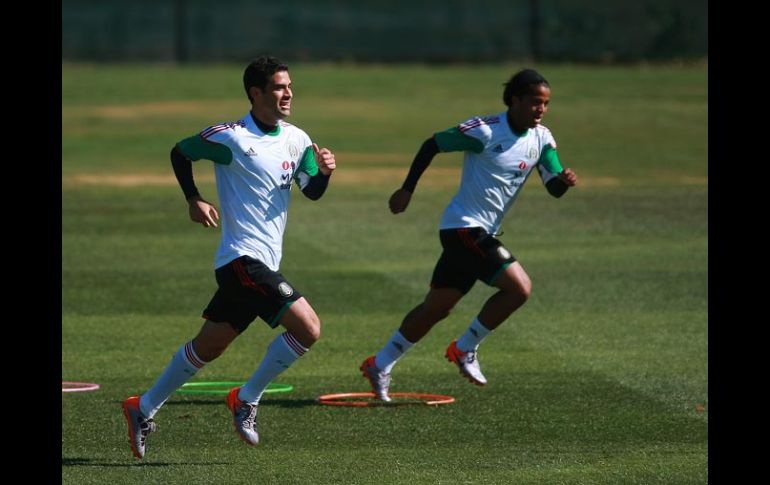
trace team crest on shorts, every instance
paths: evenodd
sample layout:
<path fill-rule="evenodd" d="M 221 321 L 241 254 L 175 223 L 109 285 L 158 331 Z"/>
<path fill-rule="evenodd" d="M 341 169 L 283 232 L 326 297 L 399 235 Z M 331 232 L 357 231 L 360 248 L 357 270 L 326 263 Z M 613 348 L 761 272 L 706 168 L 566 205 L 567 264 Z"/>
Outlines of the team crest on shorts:
<path fill-rule="evenodd" d="M 289 284 L 285 282 L 281 282 L 278 286 L 278 290 L 282 297 L 289 297 L 293 294 L 294 290 L 293 289 Z"/>
<path fill-rule="evenodd" d="M 497 249 L 497 253 L 500 258 L 504 260 L 508 259 L 512 256 L 510 252 L 503 246 L 499 246 Z"/>

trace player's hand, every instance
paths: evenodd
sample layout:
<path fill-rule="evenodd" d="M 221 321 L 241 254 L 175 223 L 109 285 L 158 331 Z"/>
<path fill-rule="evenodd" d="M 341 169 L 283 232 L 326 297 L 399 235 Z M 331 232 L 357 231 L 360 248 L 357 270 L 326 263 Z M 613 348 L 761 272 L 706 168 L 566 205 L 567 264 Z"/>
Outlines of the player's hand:
<path fill-rule="evenodd" d="M 577 176 L 570 168 L 565 168 L 562 172 L 558 174 L 558 177 L 569 186 L 575 186 L 577 183 Z"/>
<path fill-rule="evenodd" d="M 394 192 L 391 196 L 389 200 L 389 207 L 392 213 L 395 214 L 405 211 L 409 204 L 411 199 L 412 193 L 405 189 L 401 188 Z"/>
<path fill-rule="evenodd" d="M 328 176 L 336 169 L 336 162 L 334 154 L 329 149 L 325 148 L 320 149 L 316 143 L 313 143 L 312 146 L 317 164 L 320 171 L 323 175 Z"/>
<path fill-rule="evenodd" d="M 205 227 L 218 227 L 215 221 L 219 219 L 218 213 L 214 205 L 210 204 L 199 196 L 194 196 L 188 199 L 189 210 L 189 214 L 192 221 L 201 224 Z"/>

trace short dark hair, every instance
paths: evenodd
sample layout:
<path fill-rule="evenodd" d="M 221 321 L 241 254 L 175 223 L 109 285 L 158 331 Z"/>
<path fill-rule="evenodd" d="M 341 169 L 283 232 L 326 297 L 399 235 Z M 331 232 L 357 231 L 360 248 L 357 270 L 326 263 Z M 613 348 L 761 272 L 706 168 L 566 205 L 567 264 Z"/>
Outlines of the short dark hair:
<path fill-rule="evenodd" d="M 542 84 L 550 88 L 548 81 L 536 71 L 532 69 L 523 69 L 512 76 L 510 80 L 504 84 L 505 87 L 503 95 L 503 100 L 506 106 L 511 106 L 511 100 L 513 96 L 520 98 L 529 92 L 531 86 Z"/>
<path fill-rule="evenodd" d="M 249 94 L 249 88 L 254 86 L 264 91 L 270 79 L 276 72 L 289 70 L 288 65 L 274 57 L 265 55 L 259 57 L 251 62 L 246 68 L 243 77 L 244 88 L 250 101 L 252 100 Z"/>

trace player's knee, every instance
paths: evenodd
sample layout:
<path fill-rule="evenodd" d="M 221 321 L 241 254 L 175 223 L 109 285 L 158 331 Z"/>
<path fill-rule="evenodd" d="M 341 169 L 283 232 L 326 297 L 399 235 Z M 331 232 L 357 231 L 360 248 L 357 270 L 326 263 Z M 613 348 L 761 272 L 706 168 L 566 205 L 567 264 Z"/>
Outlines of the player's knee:
<path fill-rule="evenodd" d="M 321 322 L 317 317 L 314 322 L 308 327 L 308 339 L 313 343 L 317 342 L 320 338 L 321 334 Z"/>
<path fill-rule="evenodd" d="M 530 298 L 532 291 L 532 285 L 531 281 L 522 282 L 518 289 L 517 294 L 518 292 L 518 297 L 522 302 L 526 302 Z"/>
<path fill-rule="evenodd" d="M 504 289 L 502 291 L 511 302 L 515 302 L 518 306 L 524 303 L 530 298 L 532 290 L 532 286 L 530 282 L 522 282 L 515 286 Z"/>
<path fill-rule="evenodd" d="M 303 322 L 301 343 L 309 348 L 311 346 L 320 339 L 321 333 L 321 324 L 320 320 L 316 315 L 312 315 Z"/>

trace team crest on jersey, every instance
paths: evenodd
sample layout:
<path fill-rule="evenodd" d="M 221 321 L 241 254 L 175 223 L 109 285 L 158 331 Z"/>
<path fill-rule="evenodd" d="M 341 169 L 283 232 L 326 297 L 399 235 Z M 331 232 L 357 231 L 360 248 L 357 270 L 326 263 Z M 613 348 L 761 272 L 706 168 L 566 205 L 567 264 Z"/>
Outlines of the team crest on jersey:
<path fill-rule="evenodd" d="M 294 291 L 292 287 L 286 282 L 281 282 L 278 286 L 278 290 L 281 295 L 281 296 L 286 298 L 291 296 L 292 295 Z"/>
<path fill-rule="evenodd" d="M 286 145 L 286 149 L 289 154 L 291 158 L 295 160 L 299 158 L 299 149 L 297 145 L 291 141 L 288 141 Z"/>
<path fill-rule="evenodd" d="M 524 161 L 520 161 L 519 166 L 518 164 L 519 169 L 524 170 L 527 168 L 527 163 Z"/>

